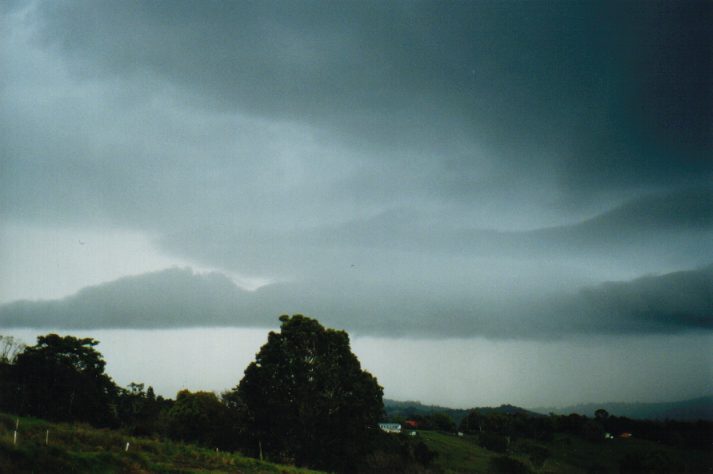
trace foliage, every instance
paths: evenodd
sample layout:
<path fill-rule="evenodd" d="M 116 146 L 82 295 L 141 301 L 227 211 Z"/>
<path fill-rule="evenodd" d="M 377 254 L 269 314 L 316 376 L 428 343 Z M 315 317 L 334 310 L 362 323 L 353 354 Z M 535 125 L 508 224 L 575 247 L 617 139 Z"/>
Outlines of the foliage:
<path fill-rule="evenodd" d="M 479 445 L 494 452 L 503 453 L 507 452 L 509 441 L 508 437 L 494 433 L 488 432 L 484 432 L 479 435 L 478 439 Z"/>
<path fill-rule="evenodd" d="M 543 446 L 529 442 L 519 442 L 514 449 L 517 453 L 521 453 L 526 455 L 533 466 L 538 469 L 542 468 L 545 462 L 551 455 L 550 450 Z"/>
<path fill-rule="evenodd" d="M 434 429 L 432 416 L 436 414 L 445 414 L 457 426 L 470 410 L 448 408 L 435 405 L 425 405 L 416 401 L 399 401 L 384 399 L 385 416 L 385 420 L 389 422 L 402 423 L 406 420 L 414 420 L 419 422 L 419 428 L 424 429 Z"/>
<path fill-rule="evenodd" d="M 550 440 L 555 429 L 553 421 L 550 417 L 540 416 L 541 415 L 533 416 L 523 412 L 504 413 L 500 412 L 484 412 L 479 409 L 471 411 L 461 422 L 459 430 L 465 433 L 474 434 L 484 432 L 490 432 L 513 438 L 523 437 L 541 440 Z"/>
<path fill-rule="evenodd" d="M 37 344 L 27 348 L 17 356 L 11 372 L 18 389 L 17 404 L 19 413 L 60 421 L 79 420 L 103 426 L 115 425 L 116 419 L 113 403 L 117 393 L 117 388 L 113 381 L 104 373 L 105 363 L 102 355 L 94 348 L 99 342 L 89 338 L 82 339 L 69 336 L 61 337 L 55 334 L 37 337 Z"/>
<path fill-rule="evenodd" d="M 278 459 L 293 460 L 298 464 L 347 471 L 366 455 L 370 441 L 378 431 L 377 423 L 383 412 L 382 389 L 372 375 L 362 369 L 357 357 L 351 352 L 347 332 L 323 328 L 316 320 L 299 315 L 291 317 L 281 316 L 281 333 L 270 332 L 267 343 L 260 349 L 255 361 L 248 366 L 236 392 L 247 408 L 247 426 L 254 447 L 260 446 L 267 456 Z"/>
<path fill-rule="evenodd" d="M 173 400 L 167 400 L 160 396 L 156 396 L 151 386 L 144 392 L 144 384 L 131 382 L 127 388 L 119 388 L 116 402 L 118 418 L 121 424 L 129 433 L 136 435 L 151 435 L 166 431 L 165 427 L 161 425 L 161 415 L 163 411 L 168 411 L 173 404 Z"/>
<path fill-rule="evenodd" d="M 491 472 L 507 474 L 527 474 L 531 472 L 527 465 L 516 459 L 506 456 L 500 456 L 492 459 L 491 462 Z"/>
<path fill-rule="evenodd" d="M 432 464 L 433 460 L 437 457 L 437 453 L 435 451 L 431 451 L 426 444 L 420 441 L 414 446 L 414 459 L 421 464 L 426 467 Z"/>
<path fill-rule="evenodd" d="M 664 451 L 660 449 L 656 449 L 645 452 L 636 452 L 628 453 L 619 461 L 619 470 L 621 474 L 645 473 L 648 474 L 661 474 L 673 472 L 682 472 L 686 469 L 674 460 Z"/>
<path fill-rule="evenodd" d="M 176 401 L 166 413 L 167 427 L 167 433 L 170 437 L 181 441 L 194 443 L 215 448 L 230 449 L 234 448 L 236 427 L 233 423 L 234 418 L 229 407 L 222 403 L 213 392 L 191 392 L 187 390 L 183 390 L 177 393 Z"/>
<path fill-rule="evenodd" d="M 597 421 L 591 420 L 587 420 L 582 426 L 580 432 L 581 436 L 589 441 L 596 442 L 603 442 L 604 440 L 605 431 L 601 424 Z"/>
<path fill-rule="evenodd" d="M 404 435 L 387 434 L 382 432 L 377 434 L 372 441 L 372 446 L 368 454 L 355 468 L 356 472 L 373 473 L 377 472 L 390 473 L 408 473 L 429 472 L 428 469 L 439 454 L 421 440 Z"/>

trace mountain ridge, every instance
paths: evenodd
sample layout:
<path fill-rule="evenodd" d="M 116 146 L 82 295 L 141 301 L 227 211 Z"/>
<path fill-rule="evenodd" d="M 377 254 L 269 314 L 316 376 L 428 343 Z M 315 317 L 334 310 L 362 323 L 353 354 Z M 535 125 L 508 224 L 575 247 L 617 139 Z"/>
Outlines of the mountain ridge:
<path fill-rule="evenodd" d="M 592 417 L 597 409 L 605 409 L 610 415 L 635 419 L 692 421 L 703 420 L 713 420 L 713 394 L 688 399 L 665 402 L 619 402 L 583 403 L 561 407 L 544 407 L 524 408 L 509 404 L 502 404 L 496 407 L 474 407 L 465 409 L 425 404 L 414 400 L 401 401 L 389 399 L 384 399 L 385 412 L 387 416 L 400 416 L 405 417 L 438 413 L 447 413 L 457 425 L 471 411 L 478 410 L 484 413 L 521 414 L 532 416 L 545 416 L 550 413 L 558 415 L 566 415 L 574 413 Z"/>
<path fill-rule="evenodd" d="M 589 416 L 594 416 L 594 411 L 601 408 L 608 411 L 610 415 L 639 419 L 663 420 L 667 419 L 684 421 L 713 420 L 713 394 L 689 399 L 667 402 L 630 402 L 582 403 L 559 408 L 555 407 L 541 407 L 533 408 L 533 411 L 543 413 L 552 413 L 562 415 L 573 413 Z"/>

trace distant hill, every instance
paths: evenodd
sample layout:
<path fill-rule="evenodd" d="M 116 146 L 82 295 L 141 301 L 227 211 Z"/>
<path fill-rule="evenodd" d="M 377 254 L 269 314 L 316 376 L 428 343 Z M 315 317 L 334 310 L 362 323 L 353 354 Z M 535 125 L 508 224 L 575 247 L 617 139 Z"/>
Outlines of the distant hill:
<path fill-rule="evenodd" d="M 622 403 L 614 402 L 581 404 L 563 407 L 538 407 L 530 410 L 507 404 L 496 407 L 475 407 L 467 409 L 458 409 L 434 405 L 427 405 L 417 401 L 400 401 L 385 399 L 384 404 L 387 417 L 401 417 L 406 418 L 418 415 L 427 415 L 437 413 L 447 413 L 457 425 L 471 411 L 477 409 L 483 413 L 524 414 L 531 416 L 540 416 L 552 413 L 560 415 L 575 413 L 592 417 L 597 409 L 602 408 L 608 411 L 611 415 L 620 416 L 636 419 L 695 421 L 699 419 L 713 421 L 713 395 L 686 400 L 670 402 L 650 403 Z"/>
<path fill-rule="evenodd" d="M 526 414 L 532 416 L 541 416 L 543 414 L 507 404 L 501 405 L 498 407 L 477 407 L 466 409 L 457 409 L 434 405 L 425 405 L 417 401 L 399 401 L 384 399 L 384 406 L 387 417 L 402 417 L 407 418 L 419 415 L 427 415 L 437 413 L 445 413 L 449 415 L 458 426 L 461 420 L 470 412 L 474 410 L 478 410 L 484 413 L 494 413 L 513 414 L 517 413 Z"/>
<path fill-rule="evenodd" d="M 574 413 L 592 417 L 596 409 L 603 408 L 612 415 L 626 417 L 634 419 L 645 419 L 662 420 L 666 419 L 686 421 L 705 420 L 713 420 L 713 395 L 696 398 L 682 401 L 654 403 L 612 403 L 614 402 L 581 404 L 559 408 L 536 408 L 532 410 L 542 413 L 553 413 L 563 415 Z"/>
<path fill-rule="evenodd" d="M 417 401 L 399 401 L 384 399 L 384 407 L 387 418 L 392 418 L 397 417 L 408 418 L 420 415 L 422 416 L 437 413 L 445 413 L 458 425 L 463 418 L 468 414 L 469 410 L 463 409 L 457 409 L 433 405 L 425 405 Z"/>
<path fill-rule="evenodd" d="M 541 413 L 532 411 L 519 407 L 507 404 L 504 404 L 497 407 L 478 407 L 468 410 L 468 411 L 476 410 L 484 414 L 491 414 L 495 413 L 500 414 L 521 414 L 530 416 L 534 416 L 538 417 L 543 416 Z"/>

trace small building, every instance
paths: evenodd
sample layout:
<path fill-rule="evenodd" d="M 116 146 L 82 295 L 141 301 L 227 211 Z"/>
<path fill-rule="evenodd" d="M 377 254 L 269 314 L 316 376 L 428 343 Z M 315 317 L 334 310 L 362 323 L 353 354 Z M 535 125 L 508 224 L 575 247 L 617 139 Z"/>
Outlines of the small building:
<path fill-rule="evenodd" d="M 383 431 L 387 433 L 401 433 L 401 425 L 397 423 L 379 423 L 379 428 Z"/>
<path fill-rule="evenodd" d="M 404 424 L 406 428 L 417 429 L 418 427 L 418 421 L 410 419 L 404 421 Z"/>
<path fill-rule="evenodd" d="M 619 438 L 627 439 L 632 437 L 632 433 L 628 432 L 623 432 L 618 435 Z"/>

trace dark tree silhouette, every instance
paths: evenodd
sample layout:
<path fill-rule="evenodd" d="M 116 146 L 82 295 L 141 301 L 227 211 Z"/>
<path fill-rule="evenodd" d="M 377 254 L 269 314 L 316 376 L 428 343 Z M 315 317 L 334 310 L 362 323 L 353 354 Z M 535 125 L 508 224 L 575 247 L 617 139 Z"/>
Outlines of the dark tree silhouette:
<path fill-rule="evenodd" d="M 102 355 L 94 348 L 99 342 L 90 338 L 81 339 L 70 336 L 61 337 L 55 334 L 49 334 L 45 336 L 38 336 L 36 345 L 28 347 L 16 357 L 13 371 L 18 386 L 19 412 L 51 420 L 67 421 L 78 420 L 102 426 L 115 425 L 116 420 L 112 404 L 116 396 L 117 388 L 111 378 L 104 373 L 105 363 Z"/>
<path fill-rule="evenodd" d="M 362 369 L 357 358 L 351 351 L 347 332 L 323 328 L 318 321 L 300 315 L 280 317 L 281 333 L 270 332 L 266 343 L 245 371 L 245 376 L 235 390 L 247 409 L 247 432 L 251 433 L 253 447 L 262 449 L 272 459 L 293 460 L 296 464 L 343 471 L 351 470 L 365 454 L 371 441 L 378 430 L 377 423 L 383 412 L 383 390 L 372 375 Z"/>
<path fill-rule="evenodd" d="M 118 418 L 123 428 L 132 434 L 137 435 L 149 435 L 158 433 L 161 429 L 161 412 L 169 410 L 173 403 L 172 399 L 167 400 L 160 396 L 156 396 L 154 390 L 150 385 L 145 392 L 143 383 L 135 383 L 131 382 L 126 388 L 119 388 L 117 398 L 115 403 Z"/>

